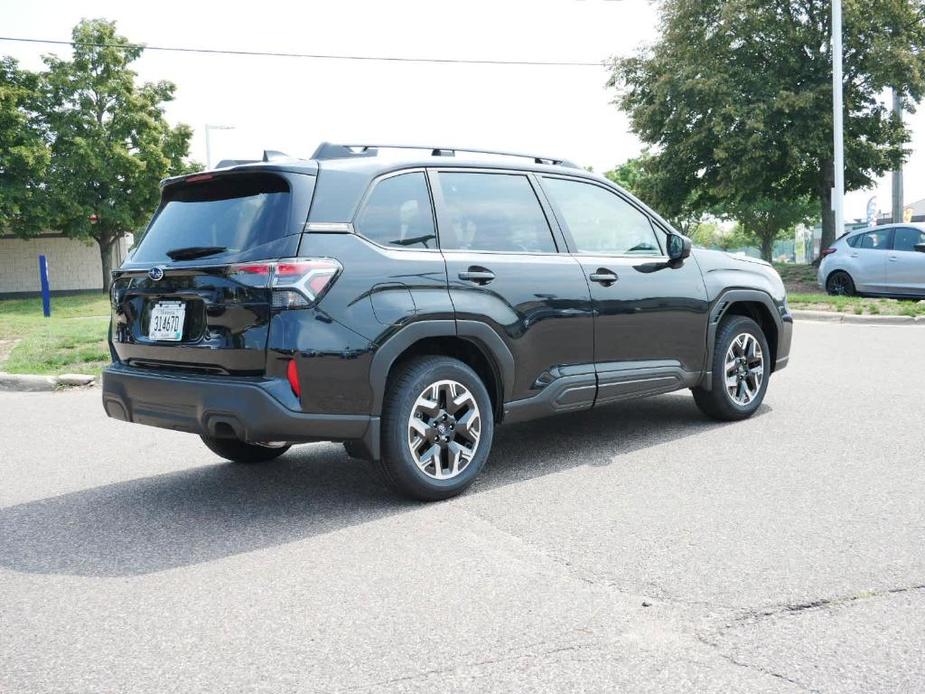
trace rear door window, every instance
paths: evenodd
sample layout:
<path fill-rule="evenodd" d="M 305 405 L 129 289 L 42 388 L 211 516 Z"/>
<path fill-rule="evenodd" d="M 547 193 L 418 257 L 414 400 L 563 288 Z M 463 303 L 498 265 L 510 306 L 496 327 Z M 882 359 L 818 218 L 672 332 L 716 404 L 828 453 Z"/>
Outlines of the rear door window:
<path fill-rule="evenodd" d="M 441 222 L 440 241 L 441 249 L 517 253 L 555 253 L 557 249 L 548 222 L 538 199 L 528 178 L 521 174 L 465 172 L 440 172 L 439 177 L 440 187 L 450 221 L 448 226 Z"/>
<path fill-rule="evenodd" d="M 355 222 L 355 228 L 358 233 L 380 245 L 404 248 L 435 249 L 437 245 L 433 214 L 425 174 L 421 172 L 411 172 L 393 176 L 380 180 L 371 192 Z"/>
<path fill-rule="evenodd" d="M 165 190 L 161 205 L 132 257 L 133 262 L 158 262 L 193 259 L 199 257 L 213 260 L 223 256 L 240 254 L 253 248 L 275 241 L 289 232 L 290 189 L 287 181 L 279 176 L 266 174 L 224 176 L 209 180 L 174 185 Z"/>
<path fill-rule="evenodd" d="M 886 229 L 867 233 L 860 235 L 860 243 L 855 247 L 868 250 L 890 250 L 890 242 L 891 230 Z"/>

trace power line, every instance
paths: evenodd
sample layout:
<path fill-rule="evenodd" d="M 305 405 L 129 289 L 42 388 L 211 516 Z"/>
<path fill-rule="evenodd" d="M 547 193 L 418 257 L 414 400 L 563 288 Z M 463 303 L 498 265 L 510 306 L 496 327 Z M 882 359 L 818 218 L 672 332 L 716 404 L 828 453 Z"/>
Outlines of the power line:
<path fill-rule="evenodd" d="M 605 62 L 551 61 L 435 58 L 349 55 L 299 53 L 179 47 L 157 46 L 127 43 L 99 43 L 17 37 L 0 36 L 0 41 L 57 45 L 131 49 L 136 48 L 153 51 L 185 53 L 229 55 L 331 60 L 395 62 L 406 63 L 457 64 L 557 67 L 605 67 Z"/>

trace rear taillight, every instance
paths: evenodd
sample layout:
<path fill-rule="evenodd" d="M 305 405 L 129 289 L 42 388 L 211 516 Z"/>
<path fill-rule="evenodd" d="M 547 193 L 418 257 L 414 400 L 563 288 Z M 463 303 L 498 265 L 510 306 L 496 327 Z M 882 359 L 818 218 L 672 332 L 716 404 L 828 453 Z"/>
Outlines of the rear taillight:
<path fill-rule="evenodd" d="M 272 304 L 274 308 L 306 308 L 317 302 L 330 286 L 342 269 L 342 265 L 336 260 L 329 258 L 293 258 L 267 263 L 238 264 L 229 267 L 228 273 L 230 277 L 243 284 L 256 287 L 270 287 L 273 291 Z"/>
<path fill-rule="evenodd" d="M 277 308 L 302 308 L 310 306 L 320 298 L 332 283 L 343 267 L 338 261 L 327 258 L 317 259 L 288 259 L 277 262 L 271 284 L 273 290 L 273 306 Z"/>
<path fill-rule="evenodd" d="M 837 251 L 837 248 L 829 247 L 830 248 L 823 249 L 821 252 L 821 257 L 824 257 L 834 253 Z"/>

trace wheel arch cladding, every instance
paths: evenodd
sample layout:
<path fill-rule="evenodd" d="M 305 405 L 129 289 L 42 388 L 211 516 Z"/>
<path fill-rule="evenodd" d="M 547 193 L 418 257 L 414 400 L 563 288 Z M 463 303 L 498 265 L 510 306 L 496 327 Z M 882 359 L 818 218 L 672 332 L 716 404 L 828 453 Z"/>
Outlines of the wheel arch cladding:
<path fill-rule="evenodd" d="M 444 356 L 457 359 L 472 368 L 482 381 L 488 391 L 496 421 L 500 419 L 507 388 L 512 381 L 513 357 L 502 342 L 491 332 L 499 344 L 489 345 L 478 335 L 456 333 L 454 321 L 431 321 L 407 327 L 388 340 L 377 352 L 373 362 L 371 376 L 374 386 L 373 415 L 381 414 L 384 397 L 390 379 L 399 365 L 414 357 L 425 355 Z"/>
<path fill-rule="evenodd" d="M 779 328 L 769 308 L 763 302 L 743 300 L 731 303 L 722 314 L 720 320 L 730 315 L 739 315 L 751 318 L 761 327 L 769 346 L 771 357 L 769 365 L 771 374 L 774 370 L 777 358 L 779 333 Z"/>
<path fill-rule="evenodd" d="M 493 359 L 486 354 L 486 350 L 474 340 L 456 336 L 422 338 L 410 346 L 395 359 L 390 369 L 390 377 L 401 364 L 414 357 L 426 355 L 443 356 L 459 360 L 473 369 L 487 389 L 492 406 L 495 421 L 499 421 L 499 416 L 501 403 L 498 395 L 502 393 L 501 376 Z"/>

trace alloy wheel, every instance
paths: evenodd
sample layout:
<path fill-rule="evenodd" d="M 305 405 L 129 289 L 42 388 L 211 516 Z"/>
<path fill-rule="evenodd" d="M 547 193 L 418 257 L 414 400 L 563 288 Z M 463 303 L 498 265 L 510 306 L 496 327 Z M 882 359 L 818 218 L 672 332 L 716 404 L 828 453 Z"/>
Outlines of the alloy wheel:
<path fill-rule="evenodd" d="M 759 395 L 764 377 L 764 358 L 761 346 L 756 337 L 749 333 L 741 333 L 732 342 L 727 351 L 725 359 L 725 384 L 728 395 L 735 403 L 742 406 L 748 405 Z"/>
<path fill-rule="evenodd" d="M 841 272 L 837 272 L 829 280 L 829 292 L 834 295 L 845 296 L 850 295 L 851 291 L 850 290 L 849 279 L 847 275 Z"/>
<path fill-rule="evenodd" d="M 426 387 L 415 402 L 409 419 L 407 441 L 414 462 L 422 472 L 432 478 L 442 480 L 454 478 L 466 469 L 474 457 L 478 448 L 481 431 L 481 420 L 479 408 L 472 393 L 460 383 L 452 380 L 441 380 Z"/>

